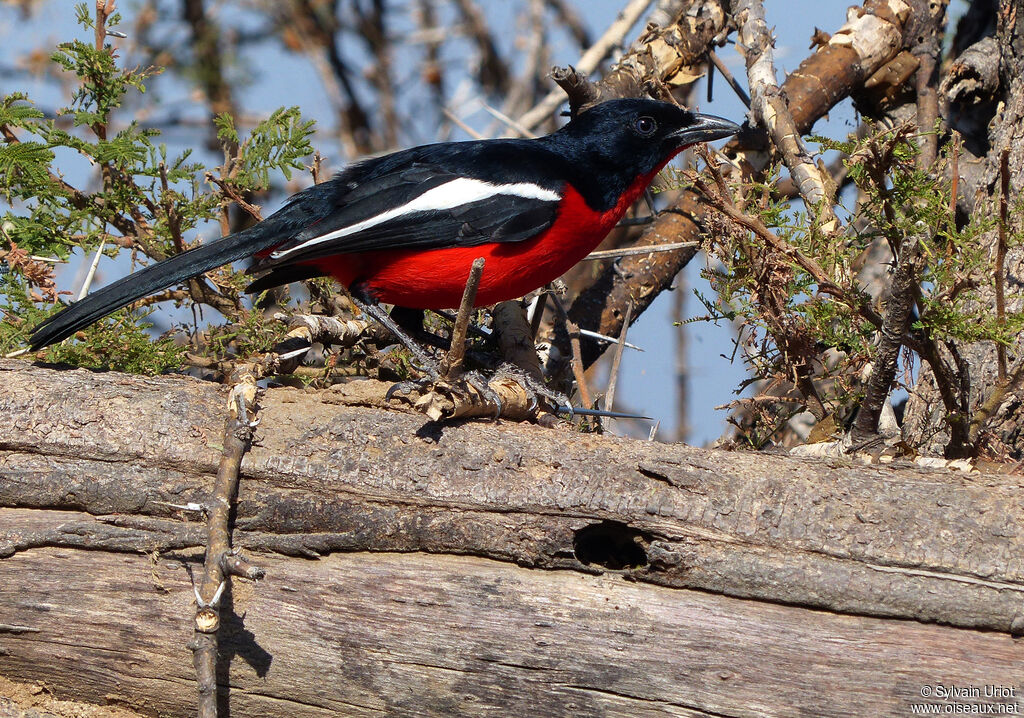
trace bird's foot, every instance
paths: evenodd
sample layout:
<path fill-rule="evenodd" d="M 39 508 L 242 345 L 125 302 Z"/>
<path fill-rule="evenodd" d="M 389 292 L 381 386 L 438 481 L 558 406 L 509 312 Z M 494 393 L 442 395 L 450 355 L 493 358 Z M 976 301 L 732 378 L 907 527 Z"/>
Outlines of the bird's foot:
<path fill-rule="evenodd" d="M 507 402 L 500 391 L 492 387 L 486 377 L 477 370 L 446 377 L 439 372 L 432 372 L 423 378 L 395 383 L 386 394 L 386 399 L 399 398 L 435 421 L 456 418 L 483 417 L 500 418 Z M 523 418 L 518 415 L 510 418 Z"/>
<path fill-rule="evenodd" d="M 489 380 L 479 371 L 474 370 L 463 373 L 460 379 L 466 386 L 471 388 L 477 392 L 483 399 L 487 403 L 495 407 L 494 418 L 496 419 L 501 417 L 503 405 L 501 397 L 498 392 L 491 388 Z"/>
<path fill-rule="evenodd" d="M 453 377 L 443 377 L 439 371 L 418 380 L 405 381 L 393 385 L 386 394 L 387 399 L 399 399 L 434 420 L 461 418 L 504 418 L 512 420 L 552 420 L 553 410 L 572 411 L 567 397 L 546 387 L 538 380 L 514 366 L 504 365 L 490 376 L 478 371 L 467 371 Z"/>
<path fill-rule="evenodd" d="M 507 379 L 517 382 L 523 389 L 529 398 L 531 412 L 541 408 L 541 400 L 545 400 L 549 407 L 543 407 L 555 410 L 562 408 L 568 409 L 568 414 L 572 414 L 572 406 L 568 397 L 564 394 L 551 389 L 545 385 L 542 381 L 529 372 L 513 364 L 504 363 L 495 371 L 494 380 Z"/>
<path fill-rule="evenodd" d="M 424 376 L 416 379 L 407 379 L 391 386 L 386 393 L 385 400 L 391 400 L 395 394 L 409 395 L 426 393 L 434 385 L 438 384 L 441 380 L 441 374 L 439 366 L 430 358 L 425 355 L 422 357 L 418 357 L 419 361 L 413 364 L 413 368 Z"/>

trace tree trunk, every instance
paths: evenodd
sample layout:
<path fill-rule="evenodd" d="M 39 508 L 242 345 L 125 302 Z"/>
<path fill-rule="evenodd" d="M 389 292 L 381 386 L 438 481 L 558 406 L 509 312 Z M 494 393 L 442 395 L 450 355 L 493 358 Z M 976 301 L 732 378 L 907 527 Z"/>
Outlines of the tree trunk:
<path fill-rule="evenodd" d="M 964 135 L 964 148 L 959 163 L 960 176 L 959 209 L 966 216 L 998 216 L 1001 190 L 1000 154 L 1007 149 L 1010 193 L 1010 232 L 1022 232 L 1021 219 L 1014 210 L 1024 179 L 1024 11 L 1019 0 L 975 0 L 958 27 L 953 46 L 953 71 L 944 87 L 951 106 L 950 125 Z M 931 371 L 923 370 L 908 400 L 904 429 L 909 443 L 925 453 L 942 453 L 951 436 L 943 420 L 943 405 Z M 1002 400 L 984 428 L 990 437 L 982 446 L 996 454 L 1005 451 L 1019 459 L 1024 445 L 1024 408 L 1018 387 Z M 974 413 L 994 391 L 998 378 L 995 344 L 954 342 L 970 377 L 969 407 Z M 1024 271 L 1024 250 L 1011 247 L 1001 270 L 1007 284 L 1007 311 L 1022 311 L 1018 281 Z M 999 232 L 994 228 L 983 239 L 993 265 Z M 1024 339 L 1020 337 L 1008 351 L 1012 367 L 1019 362 Z M 983 297 L 993 316 L 996 311 L 995 289 L 989 286 Z M 953 365 L 954 359 L 947 354 L 945 358 Z M 990 61 L 995 53 L 998 65 Z"/>
<path fill-rule="evenodd" d="M 940 688 L 997 685 L 1016 689 L 1016 696 L 957 698 L 962 703 L 1018 705 L 1024 647 L 1010 635 L 1024 632 L 1024 538 L 1018 530 L 1024 510 L 1020 477 L 924 471 L 695 449 L 501 423 L 432 424 L 417 415 L 348 406 L 358 394 L 358 382 L 321 394 L 280 388 L 267 391 L 255 444 L 245 460 L 232 541 L 269 572 L 259 584 L 233 579 L 222 604 L 220 684 L 222 707 L 244 716 L 402 715 L 841 716 L 908 715 L 916 703 L 946 704 Z M 204 502 L 217 467 L 226 393 L 217 386 L 177 377 L 152 378 L 38 368 L 23 362 L 0 361 L 0 557 L 0 676 L 43 683 L 56 695 L 129 706 L 143 713 L 176 716 L 194 713 L 195 687 L 187 645 L 192 632 L 193 592 L 187 568 L 201 566 L 205 529 L 199 513 L 178 507 Z"/>

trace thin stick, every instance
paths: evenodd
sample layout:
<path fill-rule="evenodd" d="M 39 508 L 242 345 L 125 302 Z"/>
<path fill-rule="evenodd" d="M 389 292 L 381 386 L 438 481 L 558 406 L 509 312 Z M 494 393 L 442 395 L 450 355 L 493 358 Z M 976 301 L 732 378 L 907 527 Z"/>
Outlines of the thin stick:
<path fill-rule="evenodd" d="M 710 104 L 713 100 L 713 95 L 715 71 L 715 67 L 713 66 L 709 68 L 708 67 L 706 83 L 706 101 Z"/>
<path fill-rule="evenodd" d="M 106 239 L 103 238 L 95 254 L 82 286 L 76 300 L 82 300 L 88 293 L 92 282 L 95 276 L 99 262 L 105 247 Z"/>
<path fill-rule="evenodd" d="M 446 358 L 441 367 L 441 373 L 448 379 L 456 378 L 461 372 L 465 355 L 465 345 L 471 313 L 473 309 L 480 280 L 484 269 L 485 259 L 481 257 L 474 260 L 469 275 L 453 329 L 450 349 Z"/>
<path fill-rule="evenodd" d="M 586 382 L 585 375 L 585 371 L 582 360 L 582 352 L 580 342 L 580 331 L 578 326 L 573 322 L 566 315 L 565 319 L 566 329 L 569 336 L 572 350 L 572 358 L 571 363 L 581 402 L 584 408 L 592 408 L 591 397 Z"/>
<path fill-rule="evenodd" d="M 558 20 L 572 36 L 581 49 L 586 47 L 591 44 L 590 33 L 582 20 L 577 13 L 577 10 L 563 0 L 545 0 L 546 4 L 550 6 L 555 13 Z"/>
<path fill-rule="evenodd" d="M 637 247 L 632 247 L 609 250 L 596 251 L 589 254 L 583 259 L 591 261 L 617 258 L 621 257 L 671 251 L 700 246 L 700 242 L 678 242 L 658 245 L 648 245 Z"/>
<path fill-rule="evenodd" d="M 751 105 L 751 100 L 749 95 L 736 79 L 716 53 L 709 49 L 708 56 L 714 66 L 730 86 L 745 105 L 749 109 Z"/>
<path fill-rule="evenodd" d="M 447 108 L 442 108 L 442 112 L 444 116 L 474 139 L 486 139 L 483 135 L 475 130 L 465 123 Z"/>
<path fill-rule="evenodd" d="M 565 327 L 566 333 L 570 339 L 571 353 L 571 359 L 570 363 L 580 396 L 582 407 L 590 409 L 592 406 L 585 378 L 585 370 L 582 359 L 582 353 L 580 341 L 580 330 L 577 324 L 571 321 L 563 304 L 559 298 L 552 294 L 551 299 L 559 317 Z"/>
<path fill-rule="evenodd" d="M 1006 235 L 1008 221 L 1009 169 L 1008 165 L 1009 149 L 1004 147 L 1000 156 L 1000 185 L 1001 189 L 1000 204 L 1000 218 L 994 270 L 995 280 L 995 294 L 997 322 L 1001 328 L 1005 326 L 1005 295 L 1004 282 L 1005 260 L 1007 246 Z M 1007 377 L 1007 360 L 1005 347 L 1001 342 L 996 344 L 997 362 L 997 378 L 1000 385 L 1005 384 Z"/>
<path fill-rule="evenodd" d="M 215 176 L 212 172 L 206 172 L 206 179 L 212 182 L 218 186 L 222 193 L 235 202 L 245 211 L 257 221 L 262 221 L 263 217 L 261 207 L 248 202 L 242 195 L 238 193 L 232 184 L 223 178 Z"/>
<path fill-rule="evenodd" d="M 586 337 L 610 344 L 614 344 L 617 343 L 618 339 L 594 331 L 580 328 L 579 331 L 581 337 Z M 643 349 L 629 342 L 626 342 L 624 347 L 643 352 Z"/>
<path fill-rule="evenodd" d="M 632 317 L 633 309 L 633 302 L 628 302 L 626 309 L 623 324 L 615 350 L 610 371 L 610 377 L 606 395 L 605 406 L 606 410 L 611 411 L 613 407 L 617 379 L 622 357 L 626 342 L 626 338 Z"/>
<path fill-rule="evenodd" d="M 523 137 L 532 139 L 538 136 L 529 129 L 500 111 L 484 103 L 482 105 L 483 109 L 501 122 L 517 132 Z"/>
<path fill-rule="evenodd" d="M 539 330 L 542 321 L 547 299 L 547 292 L 540 294 L 535 298 L 532 309 L 532 314 L 530 318 L 531 333 L 531 337 L 535 338 Z"/>
<path fill-rule="evenodd" d="M 314 154 L 312 163 L 310 167 L 311 174 L 314 184 L 319 184 L 327 179 L 322 173 L 322 167 L 323 159 L 318 149 Z"/>

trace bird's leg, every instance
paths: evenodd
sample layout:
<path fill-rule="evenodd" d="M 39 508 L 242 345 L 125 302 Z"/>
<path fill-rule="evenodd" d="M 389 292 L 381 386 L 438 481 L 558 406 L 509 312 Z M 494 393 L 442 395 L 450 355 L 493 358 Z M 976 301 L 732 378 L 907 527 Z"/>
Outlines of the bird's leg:
<path fill-rule="evenodd" d="M 495 406 L 497 415 L 501 414 L 501 402 L 497 394 L 489 387 L 486 378 L 475 372 L 462 372 L 462 361 L 465 351 L 466 326 L 474 303 L 476 290 L 483 267 L 483 260 L 479 259 L 474 264 L 456 323 L 449 354 L 440 366 L 401 326 L 398 321 L 386 312 L 368 292 L 357 287 L 351 289 L 352 298 L 363 312 L 383 325 L 414 355 L 416 367 L 426 374 L 425 380 L 419 382 L 409 381 L 400 382 L 390 388 L 386 395 L 388 399 L 396 392 L 407 394 L 430 383 L 436 384 L 443 380 L 452 381 L 461 377 L 489 402 Z M 398 318 L 408 320 L 409 314 L 404 312 Z"/>
<path fill-rule="evenodd" d="M 441 375 L 438 365 L 430 355 L 411 337 L 398 324 L 379 304 L 374 298 L 364 291 L 353 288 L 351 294 L 353 299 L 362 312 L 384 326 L 411 352 L 416 362 L 416 366 L 427 374 L 430 380 L 436 382 Z"/>
<path fill-rule="evenodd" d="M 449 342 L 443 337 L 427 329 L 424 325 L 424 310 L 414 309 L 399 306 L 395 306 L 390 313 L 391 318 L 416 341 L 422 344 L 446 351 L 450 348 Z"/>
<path fill-rule="evenodd" d="M 486 329 L 471 323 L 468 326 L 468 334 L 484 339 L 491 339 L 491 333 Z M 450 322 L 454 325 L 457 319 L 457 315 L 453 312 L 445 310 L 430 310 L 434 313 Z"/>

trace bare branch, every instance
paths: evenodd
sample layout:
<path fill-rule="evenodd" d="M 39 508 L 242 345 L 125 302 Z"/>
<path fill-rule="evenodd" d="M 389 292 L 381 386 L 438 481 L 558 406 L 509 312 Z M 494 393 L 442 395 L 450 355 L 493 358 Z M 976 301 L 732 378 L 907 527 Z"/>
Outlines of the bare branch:
<path fill-rule="evenodd" d="M 220 603 L 229 575 L 225 570 L 225 560 L 231 551 L 231 536 L 230 517 L 237 494 L 241 461 L 251 444 L 255 425 L 256 400 L 259 390 L 254 377 L 247 372 L 232 389 L 229 404 L 230 415 L 225 424 L 222 454 L 213 490 L 206 505 L 207 515 L 207 542 L 202 580 L 196 591 L 195 631 L 189 646 L 193 652 L 193 662 L 197 673 L 199 694 L 199 718 L 217 718 L 217 695 L 218 631 L 220 624 Z"/>
<path fill-rule="evenodd" d="M 751 108 L 758 123 L 767 130 L 796 183 L 808 209 L 816 218 L 817 222 L 827 234 L 840 228 L 831 205 L 834 200 L 803 142 L 786 100 L 776 80 L 773 52 L 774 41 L 767 28 L 762 0 L 736 0 L 736 20 L 740 27 L 739 40 L 745 50 L 748 78 L 751 91 Z"/>

